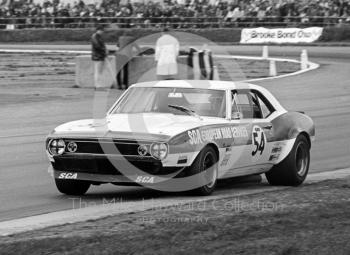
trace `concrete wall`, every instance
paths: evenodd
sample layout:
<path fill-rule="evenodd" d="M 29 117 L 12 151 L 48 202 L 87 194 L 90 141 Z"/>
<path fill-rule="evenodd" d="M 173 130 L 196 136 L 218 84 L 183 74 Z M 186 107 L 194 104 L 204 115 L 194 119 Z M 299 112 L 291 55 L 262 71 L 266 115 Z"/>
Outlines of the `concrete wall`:
<path fill-rule="evenodd" d="M 92 60 L 90 55 L 82 55 L 84 56 L 80 56 L 76 57 L 76 67 L 75 82 L 77 86 L 82 87 L 94 88 L 95 87 L 94 80 L 94 64 Z M 106 68 L 104 75 L 103 84 L 104 82 L 103 87 L 107 87 L 108 88 L 114 85 L 114 80 L 116 76 L 116 61 L 115 56 L 109 56 L 108 59 L 111 68 L 109 69 Z"/>
<path fill-rule="evenodd" d="M 131 59 L 128 66 L 129 72 L 129 85 L 139 82 L 152 81 L 157 80 L 156 70 L 157 64 L 153 56 L 138 56 Z M 94 72 L 93 61 L 91 60 L 91 56 L 87 55 L 76 57 L 76 86 L 83 87 L 94 88 Z M 191 67 L 187 63 L 187 56 L 180 56 L 178 59 L 178 75 L 174 76 L 173 79 L 193 79 L 193 72 Z M 114 56 L 110 56 L 109 59 L 115 72 L 113 74 L 116 78 L 116 61 L 119 61 Z M 106 81 L 105 87 L 110 87 L 112 84 L 110 77 L 106 77 Z"/>

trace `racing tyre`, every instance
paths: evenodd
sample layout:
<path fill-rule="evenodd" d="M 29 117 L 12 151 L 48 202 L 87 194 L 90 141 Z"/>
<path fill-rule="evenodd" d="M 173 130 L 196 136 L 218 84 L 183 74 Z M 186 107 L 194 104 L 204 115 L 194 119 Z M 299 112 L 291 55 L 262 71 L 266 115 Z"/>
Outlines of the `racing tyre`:
<path fill-rule="evenodd" d="M 217 168 L 218 157 L 215 151 L 211 146 L 206 146 L 200 153 L 192 165 L 190 169 L 190 176 L 206 171 L 203 177 L 198 179 L 199 186 L 202 183 L 207 183 L 207 184 L 196 189 L 190 192 L 196 195 L 206 196 L 211 194 L 215 188 L 217 183 L 218 167 Z"/>
<path fill-rule="evenodd" d="M 71 195 L 75 196 L 84 195 L 88 190 L 90 186 L 90 183 L 85 181 L 77 180 L 65 180 L 55 179 L 56 186 L 58 190 L 62 193 L 67 195 Z"/>
<path fill-rule="evenodd" d="M 272 168 L 269 172 L 266 173 L 266 177 L 268 181 L 271 185 L 298 186 L 303 183 L 308 173 L 310 161 L 310 145 L 307 139 L 304 135 L 299 135 L 296 140 L 294 145 L 291 151 L 287 157 L 280 163 Z"/>

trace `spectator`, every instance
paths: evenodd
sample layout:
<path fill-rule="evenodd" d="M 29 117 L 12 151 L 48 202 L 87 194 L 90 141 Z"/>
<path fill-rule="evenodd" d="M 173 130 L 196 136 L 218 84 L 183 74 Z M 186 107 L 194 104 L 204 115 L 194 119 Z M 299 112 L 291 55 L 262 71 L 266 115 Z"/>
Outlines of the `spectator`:
<path fill-rule="evenodd" d="M 302 24 L 319 25 L 331 25 L 346 20 L 349 10 L 350 0 L 265 0 L 164 0 L 164 4 L 156 3 L 151 1 L 135 2 L 128 0 L 115 1 L 111 0 L 101 0 L 101 4 L 87 4 L 82 0 L 66 5 L 61 3 L 57 0 L 47 0 L 40 4 L 33 4 L 31 0 L 0 0 L 0 28 L 10 24 L 15 24 L 18 28 L 27 27 L 85 27 L 94 26 L 96 22 L 115 23 L 122 27 L 147 27 L 151 26 L 160 27 L 167 23 L 176 28 L 201 27 L 207 27 L 206 23 L 215 20 L 218 25 L 222 22 L 237 22 L 244 26 L 247 22 L 254 25 L 254 21 L 264 25 L 266 21 L 279 21 L 281 25 L 296 21 Z"/>
<path fill-rule="evenodd" d="M 180 47 L 179 42 L 176 38 L 166 33 L 169 31 L 166 27 L 163 31 L 162 36 L 157 40 L 155 54 L 155 59 L 157 62 L 157 74 L 160 79 L 170 79 L 177 75 L 178 71 L 177 62 L 177 58 L 179 54 Z"/>
<path fill-rule="evenodd" d="M 104 81 L 105 76 L 104 78 L 103 72 L 108 71 L 111 77 L 113 73 L 111 65 L 107 58 L 107 49 L 102 37 L 104 30 L 103 26 L 98 26 L 95 33 L 93 34 L 91 38 L 92 52 L 92 59 L 94 62 L 94 75 L 95 89 L 100 89 L 106 87 L 106 86 L 103 81 Z M 114 85 L 116 82 L 114 80 Z M 115 80 L 115 77 L 112 79 Z"/>

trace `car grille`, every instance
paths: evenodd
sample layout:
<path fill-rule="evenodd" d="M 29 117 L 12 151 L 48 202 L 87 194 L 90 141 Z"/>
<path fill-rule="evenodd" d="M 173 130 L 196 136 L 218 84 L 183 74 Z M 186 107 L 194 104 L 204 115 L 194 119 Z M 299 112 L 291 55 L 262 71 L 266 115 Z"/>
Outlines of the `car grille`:
<path fill-rule="evenodd" d="M 141 144 L 145 145 L 149 148 L 152 142 L 147 142 L 143 143 L 136 141 L 129 141 L 107 140 L 99 140 L 95 139 L 93 140 L 65 140 L 66 146 L 66 153 L 72 153 L 68 149 L 67 145 L 71 142 L 75 142 L 77 145 L 77 149 L 74 153 L 89 154 L 114 155 L 135 156 L 139 156 L 138 149 Z M 148 152 L 144 157 L 149 157 L 151 156 Z"/>

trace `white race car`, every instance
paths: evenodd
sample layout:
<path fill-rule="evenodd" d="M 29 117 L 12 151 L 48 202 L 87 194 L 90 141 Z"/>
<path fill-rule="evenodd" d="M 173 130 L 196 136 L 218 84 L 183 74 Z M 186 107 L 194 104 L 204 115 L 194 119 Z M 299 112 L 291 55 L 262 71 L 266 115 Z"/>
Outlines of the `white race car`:
<path fill-rule="evenodd" d="M 60 192 L 71 195 L 81 195 L 86 193 L 90 186 L 111 183 L 118 185 L 141 185 L 164 191 L 180 191 L 189 190 L 201 195 L 208 195 L 212 193 L 218 180 L 227 178 L 265 173 L 270 185 L 301 185 L 307 176 L 310 160 L 310 149 L 315 133 L 313 121 L 303 113 L 286 111 L 269 91 L 262 87 L 250 84 L 219 81 L 193 81 L 169 80 L 135 84 L 128 89 L 116 102 L 107 113 L 106 118 L 97 120 L 91 119 L 70 122 L 55 128 L 47 138 L 46 147 L 56 185 Z"/>

